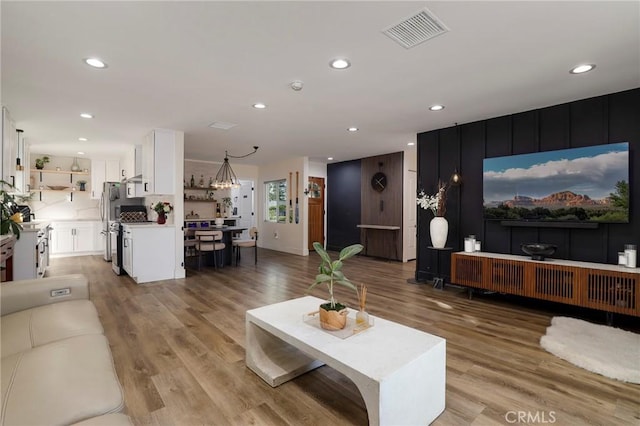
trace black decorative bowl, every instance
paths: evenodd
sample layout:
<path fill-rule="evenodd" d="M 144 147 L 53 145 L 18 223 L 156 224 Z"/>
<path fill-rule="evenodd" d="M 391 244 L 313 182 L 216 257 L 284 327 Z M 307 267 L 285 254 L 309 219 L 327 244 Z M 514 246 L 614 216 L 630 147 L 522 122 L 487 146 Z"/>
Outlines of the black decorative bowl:
<path fill-rule="evenodd" d="M 544 261 L 545 256 L 550 256 L 557 250 L 557 246 L 552 244 L 538 243 L 522 243 L 521 246 L 522 251 L 531 256 L 532 260 Z"/>

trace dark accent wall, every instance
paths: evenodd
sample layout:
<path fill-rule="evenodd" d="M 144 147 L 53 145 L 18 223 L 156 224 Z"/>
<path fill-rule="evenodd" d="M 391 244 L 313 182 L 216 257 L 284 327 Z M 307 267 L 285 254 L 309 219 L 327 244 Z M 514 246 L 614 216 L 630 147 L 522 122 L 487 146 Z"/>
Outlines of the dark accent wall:
<path fill-rule="evenodd" d="M 403 197 L 403 152 L 389 154 L 365 158 L 361 160 L 361 219 L 361 224 L 392 226 L 402 227 Z M 397 260 L 402 260 L 402 231 L 377 230 L 369 229 L 360 231 L 362 244 L 366 244 L 366 255 Z M 387 177 L 387 186 L 381 193 L 372 188 L 371 182 L 373 175 L 378 172 L 383 172 Z"/>
<path fill-rule="evenodd" d="M 340 250 L 346 246 L 360 242 L 360 233 L 357 227 L 361 219 L 361 200 L 360 196 L 361 184 L 361 160 L 346 161 L 327 165 L 327 241 L 326 245 L 329 250 Z"/>
<path fill-rule="evenodd" d="M 462 174 L 463 185 L 449 190 L 446 217 L 450 223 L 447 244 L 455 251 L 461 251 L 463 237 L 474 233 L 482 242 L 482 251 L 521 254 L 520 242 L 544 242 L 558 245 L 557 258 L 604 263 L 617 263 L 617 254 L 625 243 L 640 243 L 640 172 L 636 172 L 640 164 L 640 89 L 626 91 L 438 130 L 418 134 L 418 188 L 434 194 L 439 178 L 448 179 L 455 167 Z M 630 224 L 600 224 L 597 229 L 581 229 L 530 227 L 506 227 L 497 222 L 484 220 L 482 206 L 482 165 L 484 158 L 612 143 L 630 142 Z M 418 209 L 418 243 L 416 278 L 420 280 L 431 279 L 435 270 L 448 272 L 450 265 L 448 256 L 439 258 L 430 251 L 429 222 L 433 216 L 430 212 Z"/>

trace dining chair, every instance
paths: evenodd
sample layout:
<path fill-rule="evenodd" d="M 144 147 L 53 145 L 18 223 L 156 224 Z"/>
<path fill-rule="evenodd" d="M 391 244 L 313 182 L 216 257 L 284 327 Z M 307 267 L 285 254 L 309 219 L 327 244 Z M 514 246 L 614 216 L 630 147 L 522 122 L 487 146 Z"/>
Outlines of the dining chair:
<path fill-rule="evenodd" d="M 235 263 L 237 267 L 240 257 L 240 249 L 243 247 L 254 247 L 254 264 L 257 264 L 257 249 L 258 231 L 256 227 L 252 227 L 249 231 L 250 239 L 234 239 L 232 242 L 233 249 L 235 250 Z"/>
<path fill-rule="evenodd" d="M 202 253 L 213 252 L 214 266 L 217 270 L 218 264 L 218 254 L 225 249 L 226 245 L 221 242 L 223 235 L 222 231 L 209 231 L 199 230 L 194 232 L 196 241 L 195 246 L 196 253 L 198 254 L 198 271 L 201 267 L 202 257 Z"/>

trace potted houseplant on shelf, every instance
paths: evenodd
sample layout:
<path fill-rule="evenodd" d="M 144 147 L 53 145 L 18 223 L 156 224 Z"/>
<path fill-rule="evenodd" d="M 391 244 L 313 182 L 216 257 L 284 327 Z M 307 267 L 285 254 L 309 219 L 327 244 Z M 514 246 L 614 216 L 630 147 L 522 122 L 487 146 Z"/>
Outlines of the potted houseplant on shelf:
<path fill-rule="evenodd" d="M 153 208 L 156 212 L 158 215 L 157 222 L 158 224 L 162 224 L 166 223 L 166 215 L 170 213 L 173 209 L 172 205 L 168 202 L 157 202 L 153 207 Z"/>
<path fill-rule="evenodd" d="M 45 164 L 50 162 L 50 158 L 46 155 L 40 158 L 36 158 L 35 163 L 35 165 L 36 169 L 40 170 L 44 169 L 44 166 Z"/>
<path fill-rule="evenodd" d="M 321 327 L 328 330 L 339 330 L 344 328 L 346 324 L 347 311 L 346 306 L 336 301 L 334 295 L 334 286 L 337 284 L 351 289 L 357 292 L 357 287 L 347 279 L 341 269 L 345 260 L 357 254 L 363 249 L 363 245 L 357 244 L 351 245 L 342 249 L 339 254 L 338 259 L 333 261 L 320 243 L 314 241 L 313 246 L 316 252 L 321 258 L 321 263 L 318 269 L 318 273 L 315 278 L 315 282 L 309 287 L 309 291 L 320 284 L 326 284 L 329 294 L 329 301 L 320 305 L 319 310 Z"/>
<path fill-rule="evenodd" d="M 17 211 L 17 205 L 14 198 L 4 187 L 14 188 L 12 185 L 0 179 L 0 210 L 1 216 L 0 235 L 15 234 L 17 239 L 19 239 L 22 228 L 21 222 L 23 221 L 22 213 Z"/>

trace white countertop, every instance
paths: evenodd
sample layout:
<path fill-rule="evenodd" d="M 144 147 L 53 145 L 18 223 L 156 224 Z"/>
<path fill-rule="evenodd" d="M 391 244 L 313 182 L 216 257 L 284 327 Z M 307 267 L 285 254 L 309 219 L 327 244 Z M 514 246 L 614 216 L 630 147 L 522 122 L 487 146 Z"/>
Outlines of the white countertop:
<path fill-rule="evenodd" d="M 30 222 L 25 222 L 21 223 L 22 227 L 22 232 L 37 232 L 46 228 L 51 225 L 51 223 L 47 221 L 39 221 L 35 222 L 34 221 Z"/>
<path fill-rule="evenodd" d="M 146 222 L 140 223 L 133 222 L 129 223 L 122 223 L 123 227 L 134 228 L 175 228 L 175 224 L 159 224 L 152 222 Z"/>
<path fill-rule="evenodd" d="M 183 220 L 193 222 L 198 221 L 214 221 L 217 219 L 214 217 L 210 218 L 192 218 L 185 219 Z M 235 219 L 239 219 L 239 216 L 231 216 L 229 217 L 223 218 L 221 219 L 227 220 L 231 219 L 231 220 Z"/>

